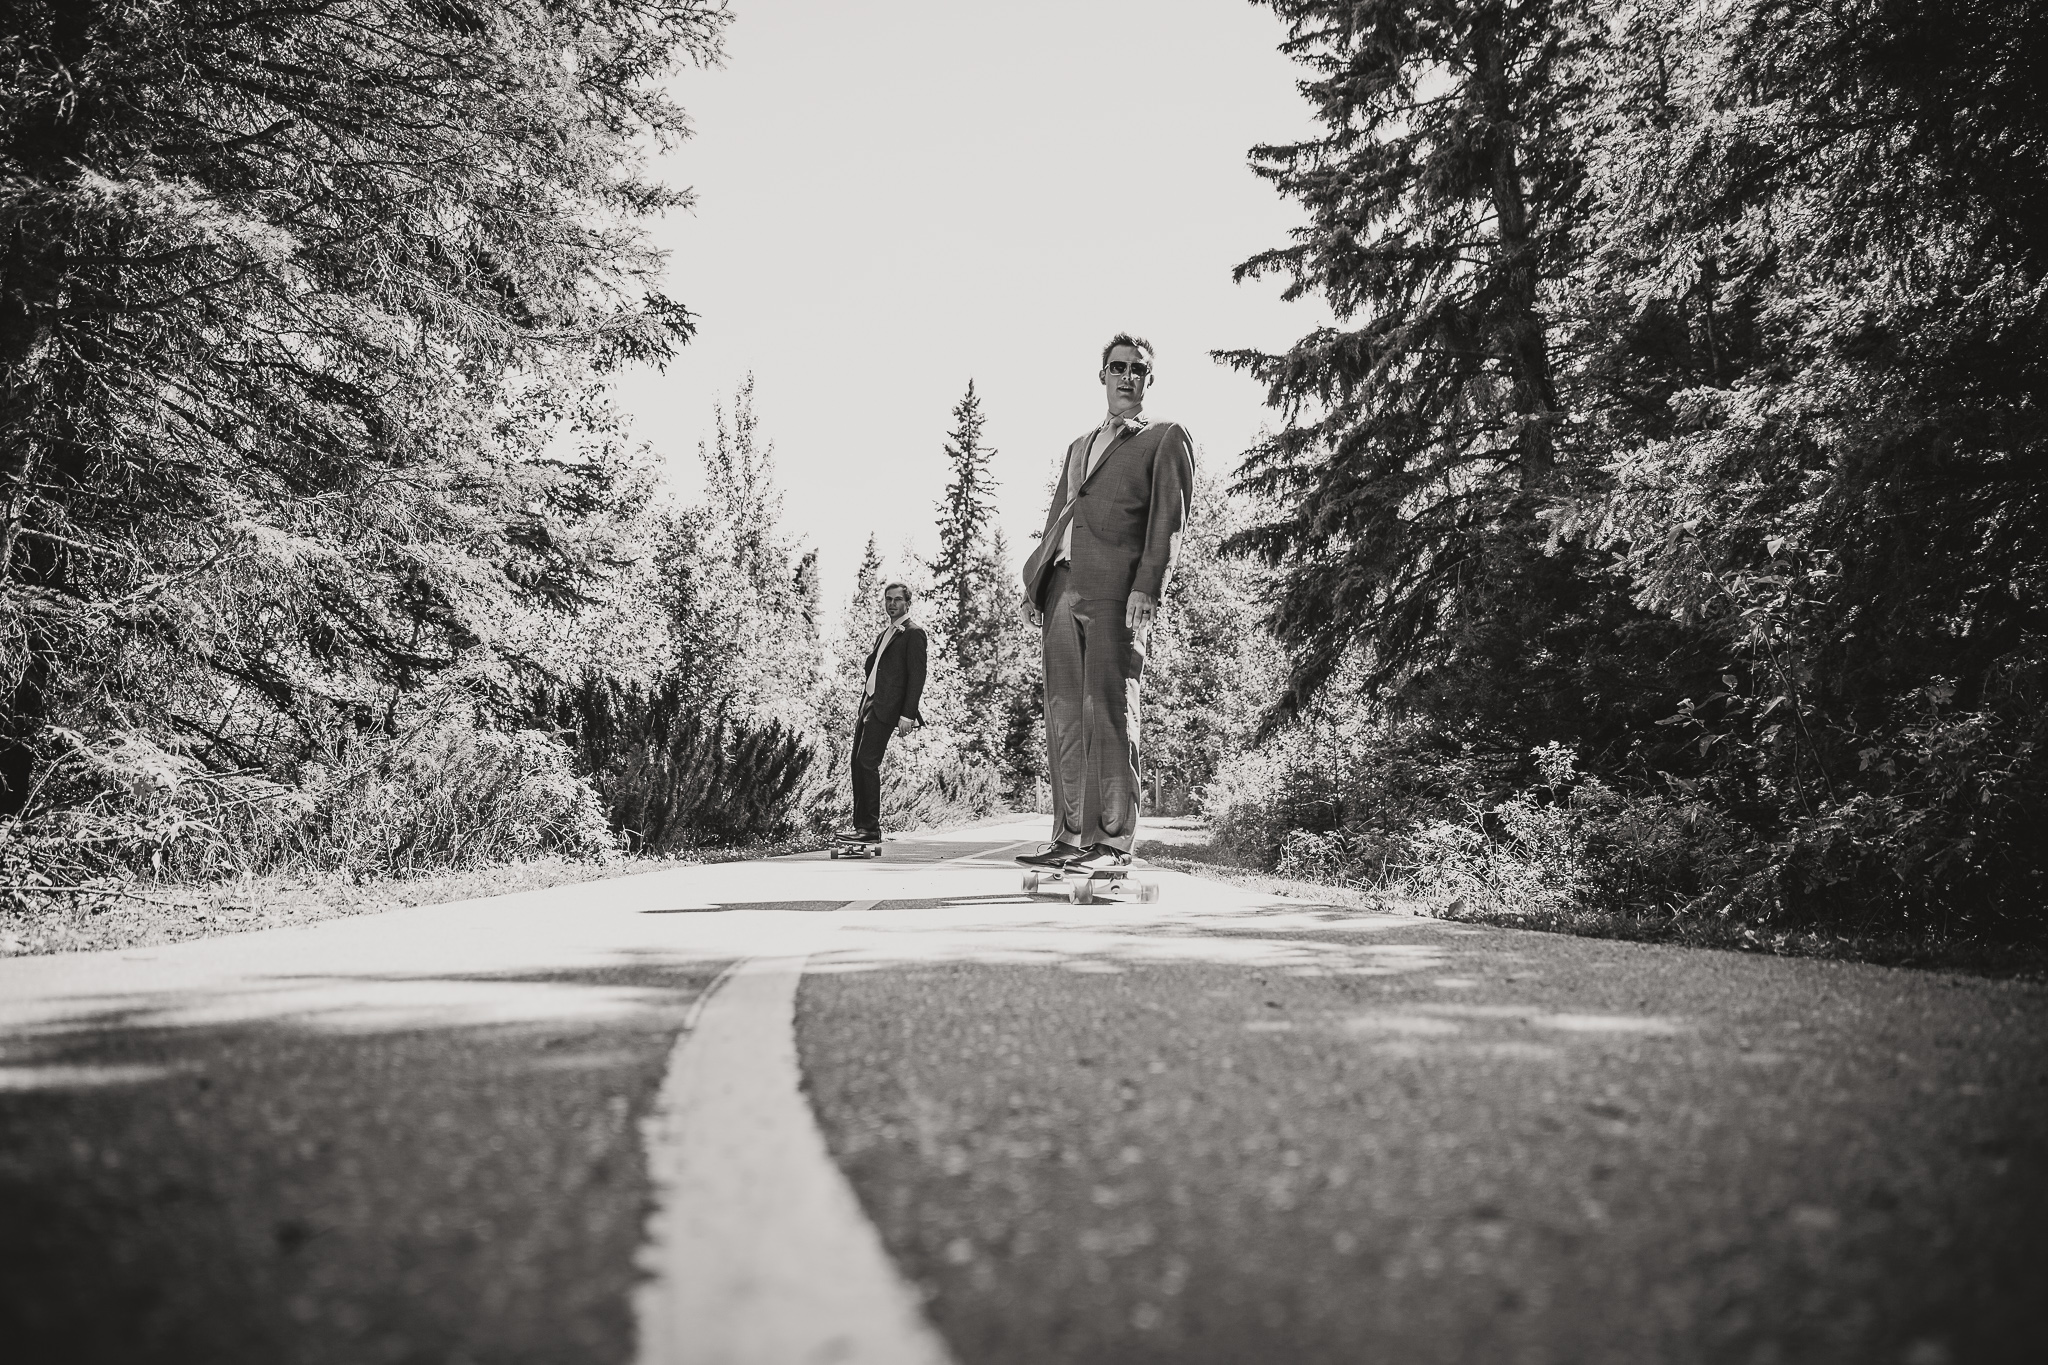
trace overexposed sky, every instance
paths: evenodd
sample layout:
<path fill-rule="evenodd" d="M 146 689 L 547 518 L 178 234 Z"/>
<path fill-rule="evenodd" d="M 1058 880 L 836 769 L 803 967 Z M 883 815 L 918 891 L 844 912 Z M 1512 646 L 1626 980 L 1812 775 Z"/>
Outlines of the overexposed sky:
<path fill-rule="evenodd" d="M 1273 15 L 1242 0 L 735 0 L 725 67 L 675 78 L 697 134 L 658 164 L 664 178 L 695 188 L 697 208 L 656 225 L 655 239 L 671 253 L 667 291 L 702 317 L 698 336 L 665 371 L 624 376 L 618 398 L 637 435 L 666 455 L 680 489 L 701 488 L 695 445 L 711 431 L 711 408 L 752 371 L 761 429 L 775 446 L 788 532 L 820 552 L 828 603 L 843 597 L 871 530 L 886 554 L 931 553 L 951 410 L 973 378 L 987 417 L 1003 526 L 1018 557 L 1043 518 L 1046 483 L 1068 440 L 1102 418 L 1098 354 L 1109 333 L 1129 328 L 1157 343 L 1160 372 L 1146 414 L 1186 424 L 1211 475 L 1227 476 L 1269 416 L 1257 386 L 1207 358 L 1212 348 L 1283 346 L 1327 316 L 1319 304 L 1281 304 L 1278 281 L 1231 284 L 1230 268 L 1253 252 L 1283 243 L 1300 214 L 1246 167 L 1251 145 L 1311 135 L 1313 125 Z"/>

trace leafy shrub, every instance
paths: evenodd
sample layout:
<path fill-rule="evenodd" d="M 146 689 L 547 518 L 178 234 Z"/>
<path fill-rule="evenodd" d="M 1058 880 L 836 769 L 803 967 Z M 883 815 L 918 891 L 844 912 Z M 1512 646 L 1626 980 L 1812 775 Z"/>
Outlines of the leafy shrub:
<path fill-rule="evenodd" d="M 1416 730 L 1363 717 L 1346 721 L 1325 716 L 1308 719 L 1279 733 L 1260 746 L 1225 760 L 1197 798 L 1212 833 L 1212 848 L 1228 862 L 1274 871 L 1286 856 L 1291 867 L 1343 868 L 1346 881 L 1364 877 L 1366 867 L 1383 868 L 1396 856 L 1402 841 L 1425 823 L 1455 815 L 1461 794 L 1491 781 L 1485 757 L 1449 752 L 1427 743 Z"/>
<path fill-rule="evenodd" d="M 1486 765 L 1478 760 L 1451 761 L 1367 745 L 1344 746 L 1311 735 L 1273 744 L 1228 765 L 1206 794 L 1218 850 L 1230 859 L 1304 880 L 1372 888 L 1430 900 L 1452 913 L 1565 920 L 1591 916 L 1733 915 L 1751 905 L 1767 862 L 1755 834 L 1698 800 L 1623 794 L 1578 770 L 1573 750 L 1555 743 L 1532 750 L 1528 767 L 1536 779 L 1494 802 L 1451 807 L 1461 784 L 1482 781 Z M 1340 814 L 1353 818 L 1350 826 L 1327 827 Z"/>
<path fill-rule="evenodd" d="M 1944 679 L 1906 694 L 1888 727 L 1866 736 L 1857 756 L 1856 790 L 1846 781 L 1768 847 L 1769 869 L 1749 887 L 1748 903 L 1757 917 L 1794 925 L 1854 917 L 1868 928 L 1900 929 L 1916 925 L 2011 935 L 2043 932 L 2040 914 L 2044 884 L 2040 832 L 2048 817 L 2048 714 L 2042 705 L 2043 660 L 1999 669 L 1972 708 L 1958 707 L 1956 684 Z"/>
<path fill-rule="evenodd" d="M 903 830 L 938 828 L 984 818 L 1004 808 L 1006 777 L 996 763 L 976 756 L 971 739 L 944 725 L 928 725 L 892 741 L 883 770 L 882 799 L 884 828 Z"/>
<path fill-rule="evenodd" d="M 617 847 L 596 792 L 576 773 L 571 752 L 554 736 L 531 730 L 500 732 L 483 729 L 456 715 L 442 715 L 399 737 L 359 745 L 331 768 L 308 769 L 301 789 L 311 805 L 308 819 L 294 825 L 306 863 L 361 875 L 409 876 L 437 870 L 476 867 L 554 852 L 573 857 L 598 857 Z"/>
<path fill-rule="evenodd" d="M 302 765 L 296 785 L 249 773 L 217 773 L 139 733 L 122 732 L 94 741 L 55 727 L 44 735 L 44 757 L 27 809 L 0 824 L 0 879 L 17 901 L 42 890 L 101 890 L 124 878 L 212 880 L 289 868 L 341 871 L 360 877 L 414 875 L 433 870 L 474 867 L 546 853 L 596 857 L 615 847 L 596 795 L 575 773 L 568 749 L 549 735 L 531 731 L 501 732 L 480 727 L 465 705 L 444 698 L 439 706 L 415 706 L 399 733 L 328 738 L 322 760 Z"/>

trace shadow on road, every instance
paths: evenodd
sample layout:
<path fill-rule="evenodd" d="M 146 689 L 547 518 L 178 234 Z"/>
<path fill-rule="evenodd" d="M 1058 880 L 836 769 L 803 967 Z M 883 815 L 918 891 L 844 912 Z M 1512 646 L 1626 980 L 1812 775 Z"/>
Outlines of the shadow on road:
<path fill-rule="evenodd" d="M 473 977 L 349 978 L 350 1003 L 321 997 L 344 987 L 318 977 L 273 982 L 254 999 L 214 1001 L 214 1017 L 144 1001 L 7 1041 L 0 1080 L 0 1339 L 17 1362 L 278 1362 L 627 1360 L 631 1352 L 630 1294 L 648 1187 L 636 1122 L 649 1108 L 675 1036 L 715 963 Z"/>

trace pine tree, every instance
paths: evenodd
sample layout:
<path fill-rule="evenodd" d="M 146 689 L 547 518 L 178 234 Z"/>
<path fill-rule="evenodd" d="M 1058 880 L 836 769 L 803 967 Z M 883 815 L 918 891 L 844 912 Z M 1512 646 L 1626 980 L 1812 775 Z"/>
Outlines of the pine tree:
<path fill-rule="evenodd" d="M 776 479 L 772 444 L 763 437 L 753 406 L 753 381 L 750 375 L 736 391 L 731 410 L 715 405 L 713 437 L 698 446 L 705 477 L 705 500 L 670 517 L 662 558 L 677 674 L 687 695 L 702 709 L 715 712 L 737 707 L 760 721 L 775 720 L 790 728 L 811 730 L 822 669 L 817 610 L 814 555 L 799 556 L 780 530 L 782 499 Z"/>
<path fill-rule="evenodd" d="M 661 264 L 638 227 L 644 216 L 688 199 L 644 174 L 645 156 L 686 133 L 663 76 L 678 58 L 715 59 L 726 14 L 718 0 L 625 0 L 593 8 L 527 0 L 493 4 L 271 4 L 261 0 L 16 0 L 0 27 L 0 178 L 8 187 L 0 282 L 0 813 L 18 809 L 46 727 L 136 727 L 219 766 L 290 770 L 328 730 L 385 726 L 397 698 L 470 664 L 520 666 L 507 623 L 576 598 L 586 577 L 574 510 L 602 479 L 564 467 L 517 433 L 522 411 L 578 386 L 578 367 L 663 358 L 692 331 L 688 312 L 652 291 Z"/>
<path fill-rule="evenodd" d="M 939 555 L 929 564 L 938 604 L 931 622 L 939 628 L 951 652 L 953 665 L 963 677 L 976 673 L 986 661 L 974 643 L 980 611 L 978 592 L 988 549 L 987 538 L 994 486 L 989 467 L 994 453 L 980 444 L 985 420 L 971 379 L 965 394 L 953 411 L 954 426 L 946 439 L 945 450 L 951 476 L 938 508 Z"/>
<path fill-rule="evenodd" d="M 819 713 L 820 743 L 829 756 L 825 771 L 843 786 L 844 771 L 864 683 L 861 664 L 886 615 L 880 597 L 883 564 L 875 534 L 869 534 L 852 591 L 841 612 L 832 649 L 834 665 L 821 690 Z"/>
<path fill-rule="evenodd" d="M 998 526 L 993 536 L 981 596 L 983 619 L 987 626 L 993 665 L 989 677 L 990 685 L 978 700 L 978 712 L 988 717 L 991 728 L 991 750 L 1003 771 L 1013 799 L 1027 796 L 1044 768 L 1042 650 L 1038 632 L 1030 627 L 1017 605 L 1017 593 L 1005 535 Z"/>
<path fill-rule="evenodd" d="M 1407 682 L 1421 699 L 1433 691 L 1467 713 L 1494 703 L 1510 711 L 1548 696 L 1527 675 L 1573 588 L 1568 566 L 1546 560 L 1536 515 L 1555 486 L 1562 413 L 1546 294 L 1578 258 L 1572 210 L 1581 179 L 1568 124 L 1581 0 L 1262 0 L 1289 24 L 1285 49 L 1313 71 L 1302 85 L 1327 131 L 1314 141 L 1253 149 L 1255 170 L 1309 210 L 1295 243 L 1245 261 L 1236 277 L 1286 276 L 1288 297 L 1321 294 L 1340 322 L 1304 337 L 1284 354 L 1236 351 L 1220 357 L 1261 380 L 1289 424 L 1248 453 L 1241 484 L 1279 513 L 1234 539 L 1284 569 L 1273 623 L 1294 657 L 1287 707 L 1304 705 L 1355 648 L 1365 648 L 1377 683 Z"/>
<path fill-rule="evenodd" d="M 952 477 L 938 506 L 939 555 L 929 564 L 938 608 L 931 619 L 954 673 L 962 707 L 961 723 L 975 757 L 994 763 L 1006 748 L 1000 653 L 1001 634 L 1006 620 L 1015 613 L 1008 609 L 1004 549 L 991 540 L 994 482 L 989 468 L 994 452 L 981 444 L 985 419 L 972 380 L 953 412 L 954 425 L 945 445 Z"/>

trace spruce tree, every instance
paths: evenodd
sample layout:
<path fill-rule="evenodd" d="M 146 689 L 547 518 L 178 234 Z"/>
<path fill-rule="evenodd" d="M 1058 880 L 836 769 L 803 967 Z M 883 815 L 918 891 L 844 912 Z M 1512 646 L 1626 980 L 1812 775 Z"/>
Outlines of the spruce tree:
<path fill-rule="evenodd" d="M 880 601 L 882 562 L 875 534 L 869 534 L 851 594 L 840 613 L 833 653 L 835 667 L 824 683 L 819 711 L 821 742 L 829 754 L 828 771 L 842 778 L 864 683 L 862 665 L 866 652 L 879 630 L 886 613 Z"/>
<path fill-rule="evenodd" d="M 992 536 L 981 600 L 993 663 L 988 686 L 977 699 L 977 714 L 985 717 L 993 735 L 991 749 L 1004 774 L 1013 798 L 1026 796 L 1044 769 L 1042 651 L 1038 635 L 1016 607 L 1017 594 L 1005 535 L 999 526 Z"/>
<path fill-rule="evenodd" d="M 753 380 L 749 375 L 736 392 L 729 414 L 723 404 L 715 405 L 713 437 L 698 446 L 705 475 L 705 501 L 672 515 L 662 558 L 676 670 L 686 695 L 703 710 L 732 709 L 806 729 L 821 673 L 814 556 L 800 556 L 781 532 L 782 497 L 776 479 L 772 443 L 764 438 L 753 408 Z"/>
<path fill-rule="evenodd" d="M 934 581 L 935 611 L 931 619 L 958 684 L 970 746 L 979 758 L 995 761 L 1004 748 L 1003 719 L 996 699 L 1001 687 L 999 653 L 1000 635 L 1009 612 L 1005 589 L 1006 566 L 993 560 L 997 550 L 991 539 L 994 481 L 989 469 L 994 452 L 981 444 L 985 421 L 972 380 L 952 413 L 954 425 L 944 445 L 952 477 L 938 506 L 939 555 L 928 564 Z"/>
<path fill-rule="evenodd" d="M 937 601 L 933 623 L 941 630 L 956 668 L 964 677 L 975 672 L 983 661 L 973 640 L 980 607 L 977 596 L 985 558 L 994 484 L 989 468 L 994 452 L 981 446 L 985 420 L 971 379 L 964 396 L 952 411 L 954 426 L 944 445 L 951 477 L 938 507 L 939 554 L 930 564 Z"/>
<path fill-rule="evenodd" d="M 1219 357 L 1262 381 L 1288 424 L 1248 452 L 1240 483 L 1276 513 L 1233 540 L 1283 568 L 1273 623 L 1292 654 L 1292 679 L 1282 707 L 1299 708 L 1362 646 L 1375 680 L 1464 713 L 1570 707 L 1553 679 L 1532 676 L 1574 589 L 1569 566 L 1546 559 L 1537 514 L 1555 487 L 1563 418 L 1547 293 L 1577 259 L 1572 210 L 1581 179 L 1568 124 L 1580 0 L 1264 0 L 1289 25 L 1285 50 L 1312 70 L 1302 86 L 1326 131 L 1312 141 L 1254 148 L 1254 168 L 1309 212 L 1293 244 L 1247 260 L 1236 277 L 1284 276 L 1289 298 L 1320 294 L 1338 318 L 1278 355 L 1242 349 Z M 1541 728 L 1543 721 L 1506 714 L 1509 728 Z"/>
<path fill-rule="evenodd" d="M 0 272 L 0 813 L 20 809 L 43 737 L 60 729 L 136 728 L 217 766 L 288 772 L 328 734 L 387 726 L 395 699 L 481 658 L 516 668 L 523 653 L 507 622 L 578 599 L 586 574 L 576 520 L 602 490 L 603 471 L 561 463 L 543 432 L 526 441 L 521 414 L 574 387 L 577 368 L 663 358 L 691 332 L 690 315 L 654 291 L 660 263 L 638 223 L 688 197 L 645 174 L 646 156 L 686 133 L 665 77 L 678 58 L 715 60 L 726 15 L 720 0 L 624 0 L 595 7 L 517 0 L 483 6 L 386 0 L 277 6 L 264 0 L 16 0 L 0 29 L 0 181 L 7 185 Z"/>

